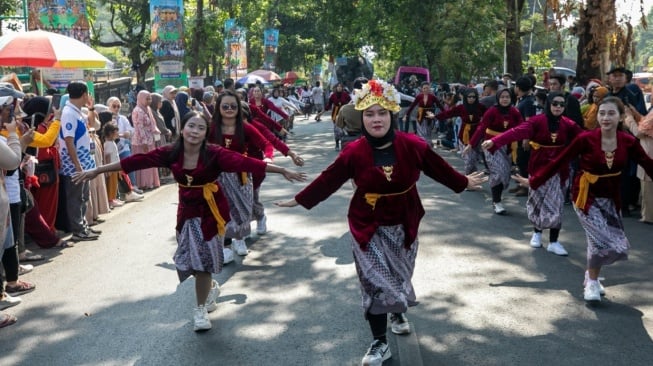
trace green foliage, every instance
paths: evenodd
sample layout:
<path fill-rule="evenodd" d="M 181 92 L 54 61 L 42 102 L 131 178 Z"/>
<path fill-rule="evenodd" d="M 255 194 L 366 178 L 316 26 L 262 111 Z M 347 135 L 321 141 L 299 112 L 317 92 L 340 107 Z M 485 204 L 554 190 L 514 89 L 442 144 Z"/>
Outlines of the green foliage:
<path fill-rule="evenodd" d="M 530 66 L 534 67 L 537 70 L 541 69 L 545 69 L 547 70 L 555 65 L 555 61 L 550 57 L 552 49 L 547 49 L 534 53 L 528 54 L 528 61 L 523 61 L 522 63 L 524 72 Z"/>

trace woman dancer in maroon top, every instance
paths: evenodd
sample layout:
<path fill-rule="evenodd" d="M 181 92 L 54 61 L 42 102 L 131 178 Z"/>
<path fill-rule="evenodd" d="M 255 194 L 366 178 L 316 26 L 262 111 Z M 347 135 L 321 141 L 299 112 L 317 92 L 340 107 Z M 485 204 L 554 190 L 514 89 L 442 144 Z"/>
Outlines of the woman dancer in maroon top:
<path fill-rule="evenodd" d="M 485 112 L 486 108 L 478 102 L 478 94 L 475 88 L 469 88 L 463 92 L 464 98 L 463 103 L 440 113 L 434 116 L 427 111 L 427 118 L 431 117 L 439 120 L 443 120 L 455 117 L 460 117 L 462 121 L 461 129 L 458 134 L 459 140 L 466 146 L 470 146 L 470 139 L 474 134 L 481 119 Z M 477 171 L 477 165 L 481 157 L 480 146 L 476 142 L 463 156 L 465 166 L 464 170 L 465 174 L 470 174 Z"/>
<path fill-rule="evenodd" d="M 319 119 L 319 118 L 323 112 L 328 110 L 332 110 L 331 119 L 333 123 L 333 127 L 335 143 L 335 149 L 340 151 L 341 144 L 341 140 L 343 133 L 342 129 L 335 125 L 337 115 L 341 107 L 351 102 L 350 94 L 345 91 L 342 83 L 338 83 L 335 87 L 335 91 L 331 94 L 328 100 L 324 111 L 321 112 L 315 117 Z"/>
<path fill-rule="evenodd" d="M 509 143 L 525 139 L 530 139 L 531 151 L 528 168 L 529 172 L 536 171 L 556 158 L 563 150 L 582 130 L 575 122 L 562 115 L 565 107 L 565 98 L 563 94 L 556 92 L 550 92 L 548 96 L 544 114 L 536 115 L 518 126 L 490 139 L 483 142 L 482 147 L 492 152 Z M 534 226 L 534 231 L 530 243 L 533 248 L 542 247 L 541 238 L 543 229 L 549 229 L 549 244 L 547 251 L 563 256 L 568 254 L 564 247 L 558 240 L 561 227 L 564 204 L 564 188 L 569 177 L 569 165 L 548 179 L 545 185 L 529 190 L 527 202 L 527 216 Z"/>
<path fill-rule="evenodd" d="M 483 116 L 478 127 L 473 134 L 463 152 L 463 156 L 475 152 L 474 147 L 479 146 L 479 142 L 483 139 L 497 136 L 518 125 L 522 122 L 522 118 L 521 114 L 517 108 L 511 106 L 512 98 L 511 92 L 507 89 L 503 89 L 496 94 L 497 104 L 488 109 Z M 501 203 L 503 190 L 509 186 L 512 161 L 511 155 L 516 153 L 516 143 L 511 146 L 504 146 L 493 153 L 485 151 L 485 155 L 489 171 L 489 184 L 491 188 L 493 208 L 496 214 L 505 214 L 506 210 Z"/>
<path fill-rule="evenodd" d="M 226 223 L 229 219 L 229 206 L 222 187 L 216 185 L 216 178 L 225 172 L 271 172 L 281 174 L 290 181 L 305 181 L 305 174 L 293 172 L 271 164 L 245 157 L 240 154 L 218 146 L 207 144 L 207 134 L 210 124 L 200 112 L 190 112 L 182 118 L 180 136 L 174 144 L 164 146 L 144 154 L 136 154 L 117 162 L 75 174 L 72 180 L 76 183 L 93 178 L 102 173 L 122 170 L 129 172 L 141 169 L 161 167 L 169 168 L 175 180 L 179 185 L 179 202 L 177 213 L 176 235 L 178 246 L 174 259 L 181 282 L 192 275 L 196 278 L 195 286 L 197 305 L 193 312 L 195 331 L 207 330 L 212 327 L 207 313 L 218 308 L 215 301 L 219 293 L 218 283 L 212 279 L 211 274 L 221 272 L 223 264 L 223 253 L 222 249 Z"/>
<path fill-rule="evenodd" d="M 396 334 L 410 334 L 410 327 L 404 314 L 409 307 L 417 304 L 411 281 L 418 247 L 417 230 L 424 211 L 416 186 L 421 172 L 456 192 L 478 188 L 487 178 L 482 177 L 482 172 L 464 176 L 456 171 L 419 138 L 393 129 L 395 114 L 400 110 L 398 93 L 393 86 L 382 81 L 372 80 L 355 95 L 355 109 L 362 111 L 364 138 L 351 142 L 325 171 L 291 200 L 277 203 L 281 207 L 293 207 L 299 204 L 309 209 L 326 199 L 341 187 L 348 179 L 353 179 L 357 187 L 349 207 L 348 217 L 355 263 L 362 290 L 362 303 L 374 340 L 363 359 L 363 365 L 380 365 L 382 361 L 391 357 L 386 336 L 388 312 L 390 315 L 392 332 Z"/>
<path fill-rule="evenodd" d="M 409 117 L 415 107 L 418 107 L 417 120 L 417 129 L 416 134 L 426 141 L 429 146 L 432 146 L 431 136 L 434 126 L 434 120 L 426 118 L 426 111 L 435 112 L 436 107 L 441 110 L 445 110 L 444 106 L 436 95 L 432 93 L 430 85 L 427 81 L 421 84 L 421 93 L 417 95 L 409 107 L 404 117 L 405 119 Z"/>
<path fill-rule="evenodd" d="M 549 178 L 567 169 L 572 158 L 578 157 L 580 169 L 573 182 L 572 193 L 574 208 L 587 235 L 587 266 L 584 283 L 584 299 L 589 302 L 599 302 L 605 290 L 598 279 L 602 267 L 628 258 L 629 242 L 625 235 L 621 214 L 620 190 L 622 181 L 620 176 L 630 159 L 638 163 L 649 176 L 653 176 L 653 160 L 646 153 L 636 138 L 618 129 L 625 116 L 625 108 L 621 100 L 615 97 L 607 97 L 599 103 L 597 116 L 598 128 L 583 133 L 574 139 L 571 144 L 552 161 L 536 170 L 529 176 L 530 186 L 536 189 L 546 183 Z M 518 177 L 522 183 L 526 183 L 526 179 Z"/>

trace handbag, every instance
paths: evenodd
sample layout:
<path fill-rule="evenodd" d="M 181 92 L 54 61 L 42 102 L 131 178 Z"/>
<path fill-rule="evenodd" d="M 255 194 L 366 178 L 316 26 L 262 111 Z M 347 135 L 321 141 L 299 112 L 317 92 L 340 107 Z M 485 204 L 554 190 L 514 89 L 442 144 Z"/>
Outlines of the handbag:
<path fill-rule="evenodd" d="M 54 184 L 56 181 L 58 172 L 55 170 L 54 161 L 52 160 L 40 160 L 35 166 L 34 174 L 37 178 L 40 186 L 46 186 Z"/>

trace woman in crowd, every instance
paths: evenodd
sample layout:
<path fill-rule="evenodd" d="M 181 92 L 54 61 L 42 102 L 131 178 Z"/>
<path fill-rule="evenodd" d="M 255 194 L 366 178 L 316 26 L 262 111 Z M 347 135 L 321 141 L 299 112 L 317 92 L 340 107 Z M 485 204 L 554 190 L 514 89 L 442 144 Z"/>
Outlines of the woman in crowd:
<path fill-rule="evenodd" d="M 417 127 L 416 134 L 426 141 L 429 146 L 432 146 L 431 137 L 434 126 L 434 120 L 426 118 L 426 112 L 430 111 L 430 112 L 435 113 L 436 107 L 443 111 L 445 110 L 444 106 L 438 97 L 432 92 L 430 84 L 427 81 L 421 84 L 421 93 L 417 95 L 409 107 L 404 118 L 409 118 L 414 108 L 418 106 L 417 119 Z"/>
<path fill-rule="evenodd" d="M 493 153 L 504 145 L 520 140 L 529 139 L 532 150 L 530 156 L 528 168 L 529 173 L 535 172 L 542 167 L 558 157 L 563 150 L 582 130 L 575 122 L 563 116 L 565 105 L 565 96 L 558 92 L 550 92 L 547 97 L 547 101 L 544 114 L 536 115 L 518 126 L 481 143 L 483 148 Z M 534 231 L 529 244 L 534 248 L 542 247 L 541 238 L 543 229 L 549 229 L 549 244 L 547 251 L 563 256 L 568 254 L 564 247 L 558 240 L 561 227 L 564 202 L 564 191 L 569 174 L 568 164 L 556 174 L 550 177 L 545 184 L 529 190 L 527 202 L 527 216 L 534 226 Z"/>
<path fill-rule="evenodd" d="M 600 127 L 584 133 L 575 138 L 568 147 L 553 160 L 531 175 L 528 180 L 518 177 L 523 183 L 530 182 L 531 187 L 535 189 L 545 184 L 552 177 L 567 169 L 571 159 L 578 156 L 580 163 L 580 171 L 574 179 L 572 192 L 575 210 L 587 237 L 587 264 L 584 282 L 584 299 L 589 302 L 600 302 L 605 290 L 599 280 L 599 275 L 603 266 L 628 258 L 629 242 L 625 235 L 621 214 L 621 202 L 620 198 L 621 174 L 629 159 L 636 161 L 649 176 L 653 176 L 653 161 L 635 138 L 619 128 L 626 115 L 625 108 L 621 100 L 615 97 L 606 97 L 598 105 L 597 120 Z"/>
<path fill-rule="evenodd" d="M 232 91 L 226 90 L 216 100 L 216 112 L 213 116 L 208 141 L 246 156 L 250 145 L 254 145 L 262 151 L 268 151 L 272 149 L 269 142 L 252 126 L 244 122 L 242 114 L 238 95 Z M 231 220 L 227 225 L 227 238 L 233 238 L 233 247 L 238 255 L 245 256 L 248 252 L 244 238 L 248 236 L 251 231 L 250 224 L 252 219 L 253 199 L 253 189 L 252 176 L 247 171 L 226 173 L 219 176 L 218 180 L 228 199 L 230 209 Z"/>
<path fill-rule="evenodd" d="M 175 101 L 175 98 L 178 91 L 175 87 L 171 85 L 167 85 L 162 91 L 163 101 L 162 99 L 161 113 L 164 118 L 164 121 L 168 130 L 170 130 L 172 134 L 171 139 L 175 139 L 179 131 L 179 123 L 181 119 L 180 114 Z"/>
<path fill-rule="evenodd" d="M 463 156 L 474 152 L 474 147 L 479 146 L 479 142 L 487 138 L 498 136 L 522 123 L 522 116 L 518 109 L 511 105 L 512 101 L 512 96 L 509 89 L 503 89 L 496 94 L 497 103 L 486 111 L 481 120 L 479 125 L 468 142 L 463 152 Z M 512 163 L 512 157 L 516 152 L 516 143 L 502 147 L 493 153 L 485 152 L 485 157 L 488 165 L 489 175 L 489 184 L 491 188 L 493 209 L 496 214 L 504 214 L 506 211 L 502 204 L 502 192 L 509 186 Z"/>
<path fill-rule="evenodd" d="M 111 97 L 107 99 L 107 105 L 112 113 L 116 124 L 118 125 L 120 138 L 117 143 L 118 150 L 120 159 L 130 156 L 132 153 L 132 143 L 131 141 L 133 137 L 134 129 L 128 118 L 121 113 L 122 104 L 119 98 L 115 97 Z M 131 173 L 129 176 L 132 183 L 134 192 L 140 194 L 144 193 L 136 186 L 136 177 L 135 173 Z"/>
<path fill-rule="evenodd" d="M 30 142 L 33 137 L 33 132 L 29 132 L 23 135 L 19 141 L 16 120 L 14 119 L 3 124 L 2 128 L 6 135 L 0 135 L 0 236 L 2 245 L 0 248 L 0 253 L 3 258 L 4 271 L 0 271 L 0 303 L 2 307 L 0 309 L 0 329 L 13 324 L 18 320 L 15 316 L 2 312 L 6 308 L 17 305 L 21 302 L 20 298 L 12 296 L 5 291 L 5 280 L 3 272 L 7 273 L 7 279 L 9 279 L 9 271 L 18 273 L 18 254 L 15 247 L 10 216 L 9 199 L 5 185 L 5 171 L 19 168 L 21 161 L 21 153 L 24 147 Z M 5 254 L 9 260 L 5 263 Z"/>
<path fill-rule="evenodd" d="M 597 117 L 598 105 L 602 100 L 604 98 L 608 95 L 609 91 L 606 87 L 599 86 L 590 90 L 588 99 L 589 103 L 582 107 L 585 107 L 583 114 L 584 125 L 585 129 L 590 130 L 598 127 Z"/>
<path fill-rule="evenodd" d="M 277 203 L 280 207 L 293 207 L 299 205 L 309 209 L 326 199 L 341 187 L 348 179 L 353 179 L 357 188 L 351 200 L 348 216 L 352 237 L 352 249 L 362 292 L 362 305 L 374 339 L 363 360 L 363 365 L 380 365 L 382 361 L 391 357 L 386 336 L 388 312 L 390 315 L 392 332 L 396 334 L 410 334 L 409 324 L 404 314 L 409 307 L 417 304 L 414 290 L 411 282 L 418 248 L 417 232 L 419 223 L 424 213 L 417 190 L 416 183 L 422 171 L 428 176 L 457 192 L 467 189 L 476 189 L 485 179 L 480 172 L 465 176 L 457 172 L 419 138 L 395 130 L 395 115 L 400 109 L 400 96 L 392 85 L 376 80 L 371 80 L 354 96 L 355 108 L 362 113 L 364 137 L 351 143 L 324 172 L 291 200 Z"/>
<path fill-rule="evenodd" d="M 152 98 L 149 91 L 145 90 L 141 90 L 137 96 L 137 104 L 132 113 L 132 120 L 134 128 L 134 133 L 132 143 L 132 150 L 134 154 L 142 153 L 146 153 L 155 149 L 156 136 L 161 136 L 161 132 L 157 128 L 155 119 L 150 108 Z M 143 189 L 151 190 L 160 186 L 159 174 L 157 168 L 137 170 L 136 179 L 137 185 Z M 184 94 L 179 92 L 178 96 Z"/>
<path fill-rule="evenodd" d="M 97 177 L 94 179 L 90 180 L 89 193 L 89 200 L 86 212 L 86 220 L 91 226 L 97 223 L 101 215 L 109 213 L 111 208 L 107 193 L 106 182 L 104 177 Z M 100 133 L 101 123 L 95 110 L 95 106 L 90 108 L 84 107 L 80 110 L 87 121 L 87 126 L 90 139 L 91 154 L 96 166 L 104 164 L 104 159 L 103 144 L 99 135 Z M 101 230 L 93 229 L 94 232 L 101 233 Z"/>
<path fill-rule="evenodd" d="M 117 162 L 79 173 L 74 178 L 75 182 L 91 179 L 100 174 L 120 170 L 131 171 L 148 168 L 166 167 L 172 170 L 174 178 L 179 185 L 179 200 L 176 229 L 178 246 L 174 259 L 181 282 L 193 275 L 195 279 L 195 292 L 197 304 L 193 311 L 194 331 L 209 330 L 212 326 L 207 313 L 218 308 L 215 302 L 219 289 L 217 282 L 213 281 L 211 275 L 221 273 L 223 262 L 222 246 L 226 223 L 229 219 L 229 209 L 224 190 L 215 183 L 217 178 L 225 172 L 238 172 L 242 171 L 255 172 L 264 171 L 281 174 L 290 181 L 303 181 L 306 176 L 302 173 L 297 173 L 274 165 L 251 159 L 218 146 L 207 144 L 207 135 L 209 128 L 209 123 L 201 113 L 193 112 L 185 115 L 181 122 L 180 136 L 175 143 L 143 154 L 137 154 Z"/>

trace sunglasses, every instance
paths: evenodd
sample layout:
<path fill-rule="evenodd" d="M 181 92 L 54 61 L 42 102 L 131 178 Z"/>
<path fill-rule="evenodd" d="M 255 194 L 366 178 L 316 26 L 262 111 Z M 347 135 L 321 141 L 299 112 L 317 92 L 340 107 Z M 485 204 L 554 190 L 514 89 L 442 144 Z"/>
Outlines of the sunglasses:
<path fill-rule="evenodd" d="M 227 110 L 238 110 L 239 106 L 238 104 L 230 104 L 224 103 L 226 104 L 221 104 L 221 108 L 226 111 Z"/>
<path fill-rule="evenodd" d="M 565 107 L 565 103 L 563 102 L 556 101 L 552 101 L 551 104 L 552 106 L 557 107 Z"/>
<path fill-rule="evenodd" d="M 121 106 L 122 105 L 113 104 L 115 105 L 111 105 L 111 108 L 120 108 Z"/>

